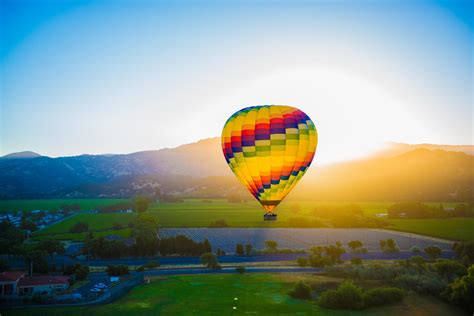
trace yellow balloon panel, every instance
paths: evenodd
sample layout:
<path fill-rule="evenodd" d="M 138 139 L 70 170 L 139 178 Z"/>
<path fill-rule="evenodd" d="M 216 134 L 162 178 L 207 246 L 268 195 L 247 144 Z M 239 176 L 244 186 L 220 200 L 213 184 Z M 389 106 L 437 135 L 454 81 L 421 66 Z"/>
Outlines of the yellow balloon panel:
<path fill-rule="evenodd" d="M 293 188 L 304 174 L 310 165 L 314 156 L 317 145 L 317 132 L 314 124 L 304 112 L 293 107 L 276 105 L 247 107 L 230 116 L 223 129 L 221 141 L 225 158 L 231 169 L 237 177 L 268 212 L 272 211 Z"/>

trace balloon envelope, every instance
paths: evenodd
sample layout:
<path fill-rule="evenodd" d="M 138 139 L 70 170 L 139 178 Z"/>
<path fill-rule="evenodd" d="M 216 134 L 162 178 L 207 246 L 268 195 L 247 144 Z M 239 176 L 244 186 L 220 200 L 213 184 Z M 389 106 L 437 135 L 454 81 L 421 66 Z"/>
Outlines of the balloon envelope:
<path fill-rule="evenodd" d="M 269 214 L 293 188 L 304 174 L 310 165 L 314 156 L 317 144 L 317 133 L 314 123 L 305 113 L 294 107 L 278 105 L 265 105 L 244 108 L 232 115 L 225 124 L 222 133 L 221 141 L 225 159 L 236 176 L 262 205 Z"/>

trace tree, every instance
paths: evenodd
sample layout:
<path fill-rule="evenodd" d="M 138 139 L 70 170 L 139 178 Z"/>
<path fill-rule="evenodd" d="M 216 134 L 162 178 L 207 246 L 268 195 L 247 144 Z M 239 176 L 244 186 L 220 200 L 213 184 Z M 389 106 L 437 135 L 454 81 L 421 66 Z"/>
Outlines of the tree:
<path fill-rule="evenodd" d="M 236 254 L 240 256 L 244 254 L 244 250 L 243 245 L 239 243 L 239 244 L 236 245 L 236 251 L 235 249 Z"/>
<path fill-rule="evenodd" d="M 345 281 L 335 290 L 329 290 L 324 292 L 320 295 L 318 300 L 318 304 L 323 307 L 337 309 L 354 309 L 356 310 L 364 308 L 364 303 L 362 293 L 362 289 L 358 287 L 351 281 Z"/>
<path fill-rule="evenodd" d="M 294 298 L 301 299 L 310 299 L 311 297 L 311 289 L 310 285 L 305 282 L 301 281 L 299 281 L 295 284 L 294 288 L 288 293 Z"/>
<path fill-rule="evenodd" d="M 133 207 L 135 211 L 141 213 L 145 212 L 148 208 L 150 203 L 150 199 L 147 197 L 141 196 L 137 196 L 139 197 L 135 197 L 133 201 Z"/>
<path fill-rule="evenodd" d="M 212 248 L 210 243 L 208 239 L 206 238 L 203 243 L 203 251 L 206 252 L 212 252 Z"/>
<path fill-rule="evenodd" d="M 297 258 L 297 263 L 299 267 L 306 267 L 308 264 L 308 259 L 305 257 L 301 257 Z"/>
<path fill-rule="evenodd" d="M 432 265 L 436 272 L 443 277 L 450 281 L 452 281 L 457 278 L 460 277 L 464 276 L 467 272 L 467 271 L 466 267 L 459 262 L 454 260 L 438 259 Z"/>
<path fill-rule="evenodd" d="M 76 280 L 85 280 L 87 277 L 89 273 L 89 268 L 88 266 L 80 265 L 79 266 L 76 270 L 75 273 Z"/>
<path fill-rule="evenodd" d="M 441 248 L 440 248 L 436 246 L 429 246 L 425 248 L 424 249 L 425 253 L 429 256 L 430 259 L 434 261 L 440 257 L 442 251 Z"/>
<path fill-rule="evenodd" d="M 409 259 L 409 263 L 419 267 L 424 265 L 426 263 L 425 259 L 421 256 L 419 255 L 415 255 L 417 256 L 413 256 Z"/>
<path fill-rule="evenodd" d="M 217 248 L 216 253 L 217 256 L 224 256 L 226 254 L 225 251 L 220 248 Z"/>
<path fill-rule="evenodd" d="M 63 243 L 57 240 L 49 239 L 47 240 L 43 240 L 38 244 L 37 248 L 46 252 L 50 255 L 51 260 L 53 260 L 53 257 L 54 253 L 60 254 L 64 254 L 65 253 L 65 249 Z"/>
<path fill-rule="evenodd" d="M 237 273 L 242 274 L 244 274 L 246 271 L 245 267 L 241 266 L 238 266 L 235 268 Z"/>
<path fill-rule="evenodd" d="M 270 240 L 266 240 L 265 243 L 266 248 L 271 251 L 276 251 L 278 245 L 276 241 Z"/>
<path fill-rule="evenodd" d="M 459 259 L 461 259 L 465 265 L 469 265 L 473 263 L 474 263 L 474 241 L 468 241 L 470 242 L 454 243 L 453 248 L 453 249 Z"/>
<path fill-rule="evenodd" d="M 48 271 L 48 264 L 46 258 L 46 252 L 36 249 L 31 250 L 26 248 L 27 247 L 23 247 L 22 251 L 26 266 L 29 267 L 30 273 L 31 276 L 33 272 L 34 273 L 47 273 Z"/>
<path fill-rule="evenodd" d="M 157 235 L 157 231 L 158 225 L 154 217 L 146 214 L 140 214 L 136 219 L 132 231 L 132 235 L 135 239 L 135 243 L 133 247 L 133 251 L 135 255 L 142 256 L 153 256 L 157 254 L 160 248 L 160 244 Z"/>
<path fill-rule="evenodd" d="M 361 265 L 362 263 L 362 262 L 361 258 L 355 257 L 354 256 L 351 260 L 351 264 L 356 265 Z"/>
<path fill-rule="evenodd" d="M 246 244 L 245 247 L 245 252 L 247 256 L 251 255 L 253 248 L 254 247 L 250 244 Z"/>
<path fill-rule="evenodd" d="M 353 241 L 348 242 L 348 246 L 354 251 L 358 248 L 360 248 L 364 245 L 363 244 L 361 241 L 357 240 L 353 240 Z"/>
<path fill-rule="evenodd" d="M 468 274 L 456 280 L 448 286 L 446 295 L 451 303 L 463 306 L 465 308 L 471 313 L 474 313 L 474 299 L 473 301 L 474 293 L 474 265 L 471 265 L 468 269 Z"/>
<path fill-rule="evenodd" d="M 400 250 L 394 239 L 387 239 L 385 240 L 380 240 L 380 247 L 383 252 L 399 252 Z"/>
<path fill-rule="evenodd" d="M 329 245 L 331 246 L 326 247 L 325 251 L 327 255 L 331 257 L 334 264 L 335 263 L 341 262 L 341 256 L 344 252 L 345 254 L 345 249 L 339 245 L 337 246 Z"/>
<path fill-rule="evenodd" d="M 5 261 L 4 260 L 0 260 L 0 273 L 5 272 L 3 271 L 8 271 L 10 268 L 9 264 Z"/>
<path fill-rule="evenodd" d="M 24 235 L 21 230 L 16 227 L 8 221 L 2 221 L 0 224 L 0 254 L 5 254 L 8 256 L 15 254 L 19 254 L 21 251 L 21 245 L 24 239 Z"/>
<path fill-rule="evenodd" d="M 31 232 L 36 231 L 37 229 L 37 225 L 32 221 L 28 219 L 22 219 L 21 224 L 21 229 L 30 231 Z"/>
<path fill-rule="evenodd" d="M 210 253 L 204 253 L 200 258 L 201 263 L 207 267 L 207 268 L 214 269 L 221 269 L 221 267 L 218 262 L 217 258 L 213 253 L 209 252 Z"/>
<path fill-rule="evenodd" d="M 107 268 L 106 272 L 111 276 L 116 276 L 127 275 L 130 273 L 129 268 L 128 266 L 124 265 L 109 265 Z"/>

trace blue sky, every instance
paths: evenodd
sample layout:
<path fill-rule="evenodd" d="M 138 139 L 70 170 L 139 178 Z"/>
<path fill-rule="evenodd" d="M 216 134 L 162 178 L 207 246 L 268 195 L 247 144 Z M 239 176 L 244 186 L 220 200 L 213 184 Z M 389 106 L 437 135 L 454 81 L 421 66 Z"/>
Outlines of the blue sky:
<path fill-rule="evenodd" d="M 258 104 L 288 104 L 301 108 L 315 121 L 320 137 L 318 152 L 323 162 L 339 160 L 361 156 L 388 141 L 417 143 L 472 144 L 473 123 L 472 102 L 472 65 L 473 33 L 472 4 L 468 1 L 242 1 L 220 2 L 176 1 L 1 1 L 0 89 L 1 95 L 0 154 L 29 149 L 50 156 L 130 152 L 176 146 L 208 137 L 219 136 L 227 117 L 242 107 Z"/>

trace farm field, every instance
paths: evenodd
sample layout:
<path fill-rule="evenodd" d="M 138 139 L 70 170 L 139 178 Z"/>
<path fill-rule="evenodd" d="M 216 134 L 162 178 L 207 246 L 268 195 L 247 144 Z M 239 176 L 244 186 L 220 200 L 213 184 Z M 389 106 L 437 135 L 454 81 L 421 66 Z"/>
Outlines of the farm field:
<path fill-rule="evenodd" d="M 452 218 L 450 219 L 400 219 L 388 220 L 392 225 L 390 229 L 407 232 L 420 234 L 454 240 L 459 240 L 474 241 L 474 218 Z"/>
<path fill-rule="evenodd" d="M 263 210 L 256 201 L 237 203 L 230 203 L 225 200 L 187 200 L 182 203 L 155 203 L 149 207 L 148 213 L 156 218 L 161 228 L 209 227 L 210 223 L 217 220 L 224 219 L 230 227 L 251 227 L 264 228 L 295 227 L 294 219 L 298 219 L 299 224 L 314 219 L 312 212 L 317 206 L 332 205 L 343 205 L 348 203 L 338 202 L 303 202 L 295 203 L 291 201 L 285 202 L 278 208 L 278 220 L 274 222 L 263 222 Z M 35 239 L 48 238 L 82 240 L 86 234 L 70 234 L 69 230 L 74 224 L 80 221 L 89 224 L 91 229 L 101 235 L 113 234 L 128 237 L 130 230 L 111 230 L 115 222 L 126 226 L 137 214 L 122 213 L 100 214 L 79 214 L 51 226 L 34 234 Z M 470 232 L 474 230 L 474 219 L 421 219 L 417 220 L 405 219 L 387 220 L 394 225 L 387 228 L 391 229 L 454 240 L 474 240 Z M 384 213 L 391 203 L 379 202 L 363 202 L 357 203 L 363 209 L 367 216 L 373 216 L 379 213 Z M 93 200 L 83 205 L 91 205 L 98 202 Z M 297 203 L 300 210 L 295 212 L 294 208 Z M 452 203 L 442 203 L 446 206 L 452 206 Z M 434 205 L 439 205 L 439 203 L 430 203 Z M 63 201 L 75 201 L 73 200 L 59 200 Z M 75 200 L 79 201 L 89 201 L 91 200 Z"/>
<path fill-rule="evenodd" d="M 338 280 L 322 276 L 307 274 L 256 274 L 230 274 L 173 276 L 152 279 L 151 284 L 138 286 L 123 298 L 115 302 L 105 305 L 52 308 L 29 309 L 10 311 L 5 312 L 4 315 L 71 315 L 174 315 L 181 314 L 188 315 L 192 314 L 207 315 L 254 314 L 266 315 L 297 314 L 304 315 L 392 315 L 465 315 L 461 310 L 434 299 L 415 295 L 409 295 L 399 304 L 353 312 L 324 309 L 318 306 L 311 300 L 306 301 L 294 299 L 288 296 L 288 291 L 296 281 L 302 279 L 314 283 L 323 281 Z"/>
<path fill-rule="evenodd" d="M 112 234 L 124 237 L 130 237 L 131 228 L 127 228 L 128 223 L 136 216 L 136 214 L 124 213 L 96 214 L 84 213 L 80 213 L 48 227 L 33 234 L 33 238 L 37 240 L 48 238 L 52 238 L 62 240 L 83 240 L 87 233 L 70 233 L 69 230 L 75 224 L 79 222 L 87 223 L 96 237 L 110 235 Z M 112 226 L 116 223 L 123 225 L 124 229 L 114 230 Z"/>
<path fill-rule="evenodd" d="M 82 210 L 91 210 L 101 206 L 109 205 L 122 202 L 127 201 L 126 199 L 34 199 L 32 200 L 0 200 L 0 211 L 20 211 L 27 210 L 25 211 L 38 210 L 54 210 L 59 209 L 62 205 L 71 204 L 79 204 Z"/>
<path fill-rule="evenodd" d="M 343 228 L 345 229 L 323 228 L 275 228 L 271 229 L 263 228 L 165 228 L 160 230 L 160 237 L 170 237 L 180 235 L 184 235 L 196 241 L 204 241 L 204 239 L 208 239 L 214 249 L 220 248 L 229 253 L 234 253 L 236 243 L 240 243 L 244 244 L 249 243 L 258 249 L 265 249 L 265 240 L 275 240 L 280 248 L 303 249 L 308 249 L 313 246 L 330 244 L 334 244 L 338 241 L 345 245 L 352 240 L 360 240 L 368 250 L 375 251 L 380 251 L 379 240 L 391 238 L 396 241 L 401 250 L 409 250 L 411 246 L 416 245 L 423 249 L 424 248 L 431 245 L 436 245 L 445 250 L 450 250 L 452 246 L 452 242 L 446 242 L 418 236 L 414 236 L 396 232 L 383 230 Z"/>

